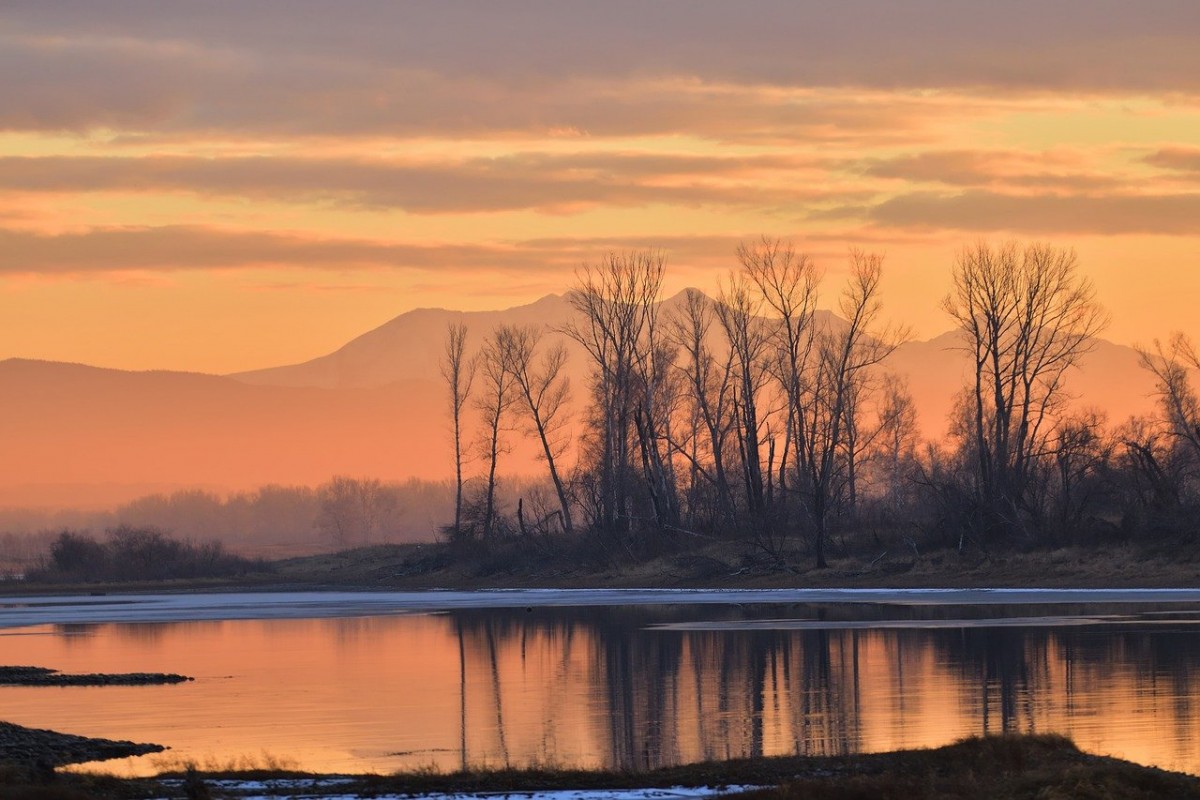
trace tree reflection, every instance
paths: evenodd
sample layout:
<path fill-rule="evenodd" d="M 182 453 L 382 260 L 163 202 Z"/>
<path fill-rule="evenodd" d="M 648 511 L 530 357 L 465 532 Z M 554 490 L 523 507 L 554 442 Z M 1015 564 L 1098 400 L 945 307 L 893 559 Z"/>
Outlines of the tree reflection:
<path fill-rule="evenodd" d="M 551 763 L 642 770 L 675 763 L 779 754 L 821 755 L 939 744 L 970 733 L 1086 730 L 1145 710 L 1170 718 L 1176 743 L 1194 740 L 1195 722 L 1191 699 L 1200 652 L 1184 629 L 1094 626 L 847 629 L 836 622 L 854 613 L 834 608 L 828 628 L 683 630 L 648 627 L 697 619 L 744 619 L 745 610 L 675 608 L 459 610 L 447 616 L 460 653 L 461 765 Z M 798 618 L 820 619 L 818 609 L 792 609 Z M 1172 759 L 1186 758 L 1189 746 L 1176 744 Z M 927 612 L 934 619 L 947 615 L 945 609 Z"/>

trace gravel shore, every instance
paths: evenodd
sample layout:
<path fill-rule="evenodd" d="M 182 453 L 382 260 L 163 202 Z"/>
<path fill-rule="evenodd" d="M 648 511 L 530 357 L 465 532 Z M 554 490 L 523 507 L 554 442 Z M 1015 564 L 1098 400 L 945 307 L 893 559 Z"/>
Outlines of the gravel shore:
<path fill-rule="evenodd" d="M 29 728 L 5 722 L 0 722 L 0 762 L 44 769 L 70 764 L 135 756 L 165 751 L 165 747 L 155 744 L 147 744 L 79 736 L 40 729 Z"/>
<path fill-rule="evenodd" d="M 169 673 L 113 673 L 65 674 L 50 668 L 31 666 L 0 666 L 0 686 L 73 686 L 148 685 L 173 684 L 193 681 L 191 677 Z"/>

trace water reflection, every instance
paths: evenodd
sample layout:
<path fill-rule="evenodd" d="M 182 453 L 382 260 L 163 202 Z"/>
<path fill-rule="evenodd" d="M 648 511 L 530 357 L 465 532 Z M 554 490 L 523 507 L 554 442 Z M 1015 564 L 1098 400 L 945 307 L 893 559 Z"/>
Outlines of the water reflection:
<path fill-rule="evenodd" d="M 34 663 L 71 671 L 163 671 L 193 674 L 197 682 L 174 687 L 0 688 L 0 717 L 25 725 L 171 745 L 170 756 L 126 761 L 124 771 L 143 772 L 187 760 L 218 766 L 256 756 L 318 770 L 391 770 L 405 767 L 549 764 L 636 769 L 700 760 L 779 754 L 833 754 L 941 744 L 966 734 L 1001 731 L 1055 731 L 1071 734 L 1084 748 L 1200 774 L 1200 721 L 1197 716 L 1200 613 L 1192 609 L 1052 608 L 1055 625 L 999 626 L 988 621 L 1037 615 L 1030 607 L 977 609 L 879 606 L 704 607 L 466 610 L 431 616 L 131 624 L 45 628 L 40 636 L 0 637 L 0 663 Z M 1092 624 L 1072 626 L 1073 615 L 1088 615 Z M 889 627 L 852 627 L 866 619 Z"/>
<path fill-rule="evenodd" d="M 736 623 L 717 629 L 645 629 L 651 613 L 608 609 L 516 615 L 484 611 L 455 613 L 452 626 L 463 651 L 465 730 L 473 731 L 460 753 L 460 762 L 554 760 L 543 744 L 521 738 L 527 731 L 554 734 L 566 718 L 589 727 L 590 749 L 605 766 L 638 769 L 696 760 L 790 753 L 820 755 L 937 745 L 966 734 L 1006 731 L 1056 731 L 1071 734 L 1086 747 L 1165 766 L 1200 771 L 1193 697 L 1200 658 L 1196 629 L 1183 620 L 1159 626 L 1151 614 L 1143 624 L 1073 626 L 839 629 L 824 609 L 792 609 L 798 617 L 816 619 L 824 614 L 832 627 L 806 630 L 739 630 Z M 535 702 L 516 712 L 511 694 L 529 683 L 532 673 L 544 699 L 582 693 L 590 699 L 592 714 Z M 568 665 L 577 647 L 588 653 L 575 672 L 546 670 L 545 660 L 553 654 Z M 945 618 L 950 610 L 872 610 L 881 619 L 895 616 Z M 834 617 L 854 616 L 854 609 L 835 609 Z M 1109 609 L 1115 618 L 1128 618 L 1127 612 Z"/>

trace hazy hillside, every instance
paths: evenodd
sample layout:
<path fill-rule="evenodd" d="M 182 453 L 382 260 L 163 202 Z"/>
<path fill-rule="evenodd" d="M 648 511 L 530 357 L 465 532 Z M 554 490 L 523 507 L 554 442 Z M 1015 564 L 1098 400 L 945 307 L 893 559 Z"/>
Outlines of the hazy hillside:
<path fill-rule="evenodd" d="M 75 365 L 13 359 L 0 362 L 0 435 L 7 457 L 0 460 L 0 497 L 5 505 L 74 503 L 81 487 L 88 487 L 86 504 L 110 503 L 168 487 L 201 486 L 219 489 L 250 488 L 269 483 L 315 484 L 339 473 L 387 478 L 444 477 L 452 463 L 444 445 L 443 421 L 434 386 L 408 380 L 377 388 L 333 390 L 249 385 L 226 377 L 168 372 L 126 372 Z"/>
<path fill-rule="evenodd" d="M 438 367 L 447 323 L 462 320 L 470 327 L 472 348 L 498 323 L 562 325 L 572 312 L 564 296 L 550 295 L 534 303 L 503 311 L 465 313 L 425 308 L 405 313 L 325 356 L 300 364 L 228 376 L 165 372 L 126 372 L 69 364 L 19 360 L 0 361 L 0 438 L 9 457 L 0 461 L 0 505 L 106 505 L 155 491 L 198 486 L 218 491 L 252 488 L 271 483 L 314 485 L 337 473 L 397 480 L 408 478 L 443 479 L 452 472 L 443 389 Z M 941 436 L 956 391 L 966 378 L 966 364 L 954 333 L 904 345 L 891 358 L 886 367 L 909 377 L 926 436 Z M 1151 383 L 1131 348 L 1100 341 L 1068 387 L 1081 404 L 1106 409 L 1112 422 L 1151 409 Z M 577 403 L 583 400 L 586 359 L 574 345 L 570 370 Z M 507 464 L 515 472 L 535 470 L 532 447 L 518 444 Z M 825 325 L 837 319 L 823 313 Z"/>
<path fill-rule="evenodd" d="M 440 309 L 414 309 L 354 339 L 333 353 L 298 364 L 234 374 L 230 376 L 244 382 L 259 385 L 334 388 L 378 387 L 405 379 L 440 380 L 438 362 L 442 354 L 442 346 L 448 324 L 461 321 L 469 327 L 476 345 L 493 328 L 502 324 L 538 324 L 553 328 L 560 327 L 570 319 L 572 311 L 565 297 L 552 294 L 530 304 L 499 311 L 463 312 Z"/>
<path fill-rule="evenodd" d="M 420 309 L 408 312 L 355 339 L 333 353 L 299 364 L 236 374 L 229 377 L 259 385 L 335 388 L 352 387 L 380 387 L 401 379 L 415 380 L 414 391 L 442 392 L 438 364 L 447 325 L 461 320 L 470 328 L 469 346 L 477 346 L 484 336 L 498 324 L 543 324 L 548 328 L 547 341 L 564 342 L 573 355 L 567 369 L 580 397 L 588 367 L 583 349 L 563 335 L 554 333 L 571 318 L 572 310 L 564 295 L 549 295 L 531 304 L 502 311 L 461 312 L 438 309 Z M 919 409 L 921 426 L 927 437 L 941 436 L 956 393 L 970 376 L 958 333 L 948 332 L 930 340 L 905 342 L 886 362 L 885 369 L 907 376 Z M 1112 422 L 1151 410 L 1153 384 L 1148 374 L 1139 367 L 1135 350 L 1100 339 L 1070 378 L 1069 393 L 1083 405 L 1106 409 Z M 846 323 L 828 311 L 819 311 L 818 324 L 839 325 Z M 683 293 L 663 301 L 667 313 L 682 305 Z M 426 402 L 436 408 L 436 397 Z"/>
<path fill-rule="evenodd" d="M 885 368 L 908 377 L 911 390 L 918 407 L 921 427 L 925 436 L 935 438 L 944 434 L 955 396 L 971 377 L 961 334 L 950 332 L 930 340 L 908 342 L 897 349 L 885 364 Z M 1154 407 L 1154 386 L 1151 375 L 1139 365 L 1137 352 L 1133 348 L 1098 339 L 1093 348 L 1068 375 L 1066 392 L 1080 408 L 1096 408 L 1105 411 L 1110 422 L 1119 423 L 1133 415 L 1150 413 Z"/>

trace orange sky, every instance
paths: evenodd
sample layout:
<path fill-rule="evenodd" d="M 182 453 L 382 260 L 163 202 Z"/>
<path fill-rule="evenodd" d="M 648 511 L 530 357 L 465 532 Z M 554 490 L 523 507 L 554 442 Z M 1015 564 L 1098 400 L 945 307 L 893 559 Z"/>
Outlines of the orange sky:
<path fill-rule="evenodd" d="M 669 252 L 669 292 L 690 284 L 709 289 L 730 265 L 736 241 L 763 233 L 792 237 L 836 275 L 851 245 L 886 252 L 888 311 L 926 337 L 951 327 L 938 305 L 956 249 L 980 238 L 1032 238 L 1075 247 L 1112 316 L 1109 339 L 1140 343 L 1178 328 L 1200 337 L 1194 311 L 1200 283 L 1200 9 L 1194 2 L 962 3 L 689 3 L 359 4 L 129 2 L 19 3 L 0 9 L 0 170 L 0 354 L 120 367 L 228 372 L 306 360 L 412 307 L 503 308 L 568 288 L 574 266 L 615 247 L 656 246 Z"/>

